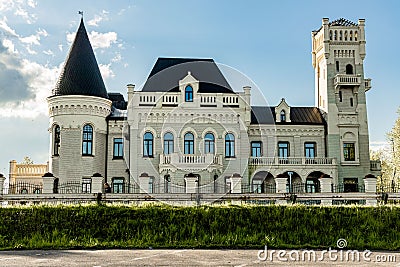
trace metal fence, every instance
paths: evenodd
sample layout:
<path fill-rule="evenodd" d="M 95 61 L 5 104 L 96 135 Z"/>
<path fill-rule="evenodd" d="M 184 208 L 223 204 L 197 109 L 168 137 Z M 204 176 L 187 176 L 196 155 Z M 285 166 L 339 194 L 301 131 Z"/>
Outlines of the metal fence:
<path fill-rule="evenodd" d="M 36 184 L 25 182 L 18 182 L 14 183 L 10 183 L 8 187 L 5 190 L 7 194 L 41 194 L 43 189 L 43 185 L 40 183 L 41 184 Z"/>
<path fill-rule="evenodd" d="M 364 193 L 365 191 L 365 186 L 363 185 L 352 185 L 351 187 L 347 187 L 346 184 L 342 183 L 336 185 L 334 184 L 333 183 L 331 187 L 332 189 L 332 193 L 344 193 L 355 192 L 359 192 Z"/>

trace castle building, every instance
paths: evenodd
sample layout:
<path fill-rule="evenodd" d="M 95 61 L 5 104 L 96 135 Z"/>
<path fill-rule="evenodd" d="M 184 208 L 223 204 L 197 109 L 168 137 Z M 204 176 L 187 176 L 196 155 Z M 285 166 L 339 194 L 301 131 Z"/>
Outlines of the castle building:
<path fill-rule="evenodd" d="M 251 106 L 252 88 L 244 84 L 239 88 L 233 88 L 213 59 L 185 58 L 158 58 L 143 87 L 137 90 L 133 84 L 127 85 L 127 102 L 120 93 L 108 93 L 106 89 L 82 20 L 56 86 L 48 100 L 50 120 L 50 171 L 61 183 L 74 182 L 82 184 L 82 192 L 91 192 L 92 177 L 101 176 L 114 193 L 244 193 L 321 192 L 321 186 L 331 190 L 355 192 L 363 190 L 365 177 L 373 177 L 380 173 L 379 162 L 370 162 L 366 99 L 366 93 L 371 87 L 371 79 L 364 78 L 365 39 L 364 26 L 365 20 L 361 19 L 356 23 L 343 19 L 332 21 L 324 17 L 320 29 L 312 32 L 312 64 L 315 70 L 315 107 L 291 107 L 284 98 L 277 106 Z"/>

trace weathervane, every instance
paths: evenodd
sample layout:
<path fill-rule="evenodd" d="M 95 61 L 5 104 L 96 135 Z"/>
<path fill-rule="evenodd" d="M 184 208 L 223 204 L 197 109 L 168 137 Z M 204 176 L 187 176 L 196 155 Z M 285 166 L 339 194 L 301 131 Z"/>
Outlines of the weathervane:
<path fill-rule="evenodd" d="M 82 17 L 83 20 L 83 11 L 78 11 L 78 15 L 79 13 Z"/>

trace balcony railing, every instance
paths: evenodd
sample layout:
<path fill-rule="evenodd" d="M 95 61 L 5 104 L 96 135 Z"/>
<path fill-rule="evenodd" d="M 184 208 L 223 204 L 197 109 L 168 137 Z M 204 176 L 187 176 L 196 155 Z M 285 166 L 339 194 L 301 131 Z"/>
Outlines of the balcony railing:
<path fill-rule="evenodd" d="M 259 166 L 278 165 L 336 165 L 336 159 L 334 158 L 316 158 L 294 157 L 285 158 L 273 157 L 250 157 L 249 160 L 249 165 Z"/>
<path fill-rule="evenodd" d="M 337 87 L 338 86 L 355 86 L 353 85 L 360 86 L 361 84 L 361 77 L 360 75 L 348 74 L 337 74 L 335 77 L 334 81 L 334 85 Z"/>
<path fill-rule="evenodd" d="M 371 161 L 370 162 L 370 170 L 373 171 L 381 171 L 381 162 L 378 160 L 373 160 Z"/>
<path fill-rule="evenodd" d="M 201 170 L 206 169 L 211 166 L 222 166 L 223 162 L 222 161 L 222 155 L 207 154 L 201 155 L 185 155 L 177 153 L 167 154 L 169 155 L 160 154 L 160 165 L 164 166 L 169 165 L 174 167 L 178 169 L 189 170 Z"/>
<path fill-rule="evenodd" d="M 372 86 L 371 83 L 371 79 L 364 79 L 365 85 L 365 91 L 366 91 L 370 90 Z"/>

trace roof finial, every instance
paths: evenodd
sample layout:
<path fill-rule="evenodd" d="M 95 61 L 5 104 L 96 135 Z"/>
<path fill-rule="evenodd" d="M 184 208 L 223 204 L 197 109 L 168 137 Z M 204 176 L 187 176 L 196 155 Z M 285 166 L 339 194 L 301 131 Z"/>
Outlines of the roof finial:
<path fill-rule="evenodd" d="M 81 15 L 82 20 L 83 18 L 83 11 L 78 11 L 78 14 Z"/>

